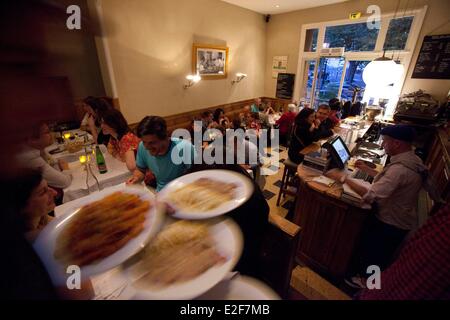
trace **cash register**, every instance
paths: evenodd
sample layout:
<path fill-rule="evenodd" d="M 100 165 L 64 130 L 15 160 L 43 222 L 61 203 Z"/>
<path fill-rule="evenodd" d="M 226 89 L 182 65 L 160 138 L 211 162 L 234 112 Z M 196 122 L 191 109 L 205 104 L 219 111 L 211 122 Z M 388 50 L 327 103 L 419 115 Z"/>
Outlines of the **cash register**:
<path fill-rule="evenodd" d="M 328 166 L 328 169 L 338 168 L 351 170 L 347 168 L 348 161 L 350 160 L 351 154 L 348 148 L 340 136 L 335 136 L 328 140 L 323 146 L 323 147 L 327 149 L 330 158 L 330 162 Z M 370 176 L 365 172 L 356 168 L 351 174 L 351 178 L 360 179 L 372 183 L 373 177 Z"/>

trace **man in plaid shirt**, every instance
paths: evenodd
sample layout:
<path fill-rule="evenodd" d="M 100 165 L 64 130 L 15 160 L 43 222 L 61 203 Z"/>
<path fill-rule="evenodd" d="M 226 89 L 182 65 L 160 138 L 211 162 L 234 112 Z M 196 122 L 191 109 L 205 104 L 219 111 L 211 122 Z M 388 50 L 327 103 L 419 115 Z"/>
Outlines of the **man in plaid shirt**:
<path fill-rule="evenodd" d="M 429 219 L 405 244 L 397 260 L 381 274 L 381 289 L 366 289 L 361 291 L 356 298 L 364 300 L 391 300 L 450 299 L 450 205 L 448 204 Z"/>

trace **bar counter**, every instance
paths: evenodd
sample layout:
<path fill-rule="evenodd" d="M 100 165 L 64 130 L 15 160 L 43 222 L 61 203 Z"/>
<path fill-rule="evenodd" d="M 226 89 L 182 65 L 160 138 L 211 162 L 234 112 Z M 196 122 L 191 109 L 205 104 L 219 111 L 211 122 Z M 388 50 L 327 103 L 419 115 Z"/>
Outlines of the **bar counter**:
<path fill-rule="evenodd" d="M 296 257 L 298 262 L 306 265 L 330 280 L 338 282 L 343 278 L 348 268 L 353 254 L 356 248 L 365 219 L 371 210 L 363 208 L 360 204 L 341 199 L 343 191 L 342 186 L 338 181 L 330 187 L 312 180 L 321 174 L 300 164 L 297 171 L 300 180 L 293 222 L 301 227 L 302 231 Z M 351 141 L 346 141 L 350 151 L 356 147 L 356 139 L 363 136 L 373 123 L 367 122 L 363 129 L 359 129 Z M 314 143 L 300 151 L 303 155 L 320 149 L 319 143 Z M 348 126 L 342 125 L 334 131 L 344 138 L 347 134 Z"/>

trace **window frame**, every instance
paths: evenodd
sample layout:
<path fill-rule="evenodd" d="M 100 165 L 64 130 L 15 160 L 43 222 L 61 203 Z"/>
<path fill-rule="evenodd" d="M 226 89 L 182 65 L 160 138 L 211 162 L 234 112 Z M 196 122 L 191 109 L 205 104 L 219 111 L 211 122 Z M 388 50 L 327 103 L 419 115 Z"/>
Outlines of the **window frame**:
<path fill-rule="evenodd" d="M 344 52 L 345 63 L 339 89 L 339 98 L 342 92 L 343 82 L 348 61 L 355 60 L 367 60 L 371 61 L 383 55 L 383 48 L 391 18 L 392 19 L 402 18 L 408 16 L 414 16 L 405 46 L 404 50 L 387 50 L 384 54 L 388 57 L 394 57 L 395 60 L 399 59 L 404 66 L 405 71 L 400 80 L 394 86 L 394 91 L 397 99 L 389 102 L 385 115 L 391 115 L 401 92 L 410 66 L 414 50 L 418 42 L 420 32 L 428 6 L 426 5 L 420 8 L 407 10 L 406 12 L 381 14 L 380 29 L 378 33 L 377 40 L 373 51 L 364 51 Z M 302 25 L 300 35 L 299 54 L 297 68 L 297 74 L 300 75 L 296 80 L 294 87 L 294 99 L 298 101 L 301 97 L 300 94 L 306 84 L 304 69 L 307 61 L 312 60 L 316 60 L 310 106 L 314 105 L 315 86 L 318 64 L 320 57 L 320 50 L 324 44 L 326 27 L 341 25 L 360 23 L 365 21 L 369 16 L 365 16 L 360 19 L 353 21 L 346 19 L 307 24 Z M 315 52 L 304 52 L 306 30 L 318 28 L 317 48 Z M 369 100 L 364 94 L 363 102 Z"/>

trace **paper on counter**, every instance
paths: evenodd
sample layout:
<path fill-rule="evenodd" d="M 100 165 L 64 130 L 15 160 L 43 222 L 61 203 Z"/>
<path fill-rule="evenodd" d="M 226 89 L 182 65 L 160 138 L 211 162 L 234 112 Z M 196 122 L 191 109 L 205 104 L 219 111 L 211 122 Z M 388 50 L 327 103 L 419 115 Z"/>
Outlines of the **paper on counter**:
<path fill-rule="evenodd" d="M 360 201 L 360 204 L 361 208 L 366 209 L 371 209 L 371 205 L 367 203 L 363 202 L 363 198 L 351 188 L 348 184 L 344 183 L 343 186 L 343 190 L 345 194 L 351 196 L 356 201 Z M 363 184 L 367 184 L 367 182 L 363 181 L 366 182 Z"/>
<path fill-rule="evenodd" d="M 362 200 L 362 197 L 351 188 L 348 184 L 344 183 L 343 186 L 344 193 L 348 194 L 354 197 Z"/>
<path fill-rule="evenodd" d="M 331 187 L 335 182 L 335 180 L 329 178 L 322 175 L 321 176 L 315 177 L 311 180 L 325 185 L 329 187 Z"/>

